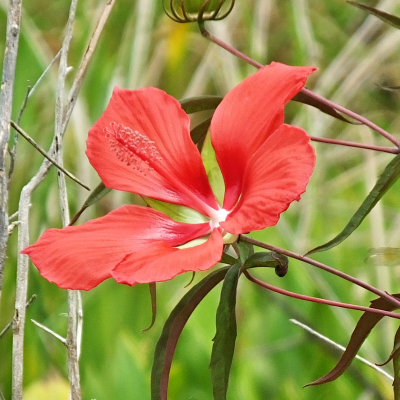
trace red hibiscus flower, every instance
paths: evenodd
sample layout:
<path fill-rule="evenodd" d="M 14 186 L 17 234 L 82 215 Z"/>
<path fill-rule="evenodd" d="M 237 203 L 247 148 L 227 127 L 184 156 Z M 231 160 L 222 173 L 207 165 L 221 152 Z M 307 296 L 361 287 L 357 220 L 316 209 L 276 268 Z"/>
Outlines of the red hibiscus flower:
<path fill-rule="evenodd" d="M 24 250 L 45 278 L 63 288 L 89 290 L 111 276 L 118 282 L 130 285 L 168 280 L 183 272 L 205 270 L 217 264 L 221 259 L 224 243 L 232 243 L 239 234 L 275 225 L 281 213 L 304 192 L 315 163 L 315 155 L 306 133 L 300 129 L 283 123 L 283 106 L 303 87 L 308 75 L 315 69 L 310 67 L 294 67 L 273 63 L 249 77 L 227 94 L 216 110 L 212 120 L 209 135 L 201 155 L 190 138 L 189 119 L 176 100 L 162 91 L 154 88 L 147 88 L 134 91 L 115 89 L 107 109 L 89 132 L 86 155 L 107 187 L 142 195 L 150 207 L 126 205 L 104 216 L 81 225 L 45 231 L 38 241 Z"/>

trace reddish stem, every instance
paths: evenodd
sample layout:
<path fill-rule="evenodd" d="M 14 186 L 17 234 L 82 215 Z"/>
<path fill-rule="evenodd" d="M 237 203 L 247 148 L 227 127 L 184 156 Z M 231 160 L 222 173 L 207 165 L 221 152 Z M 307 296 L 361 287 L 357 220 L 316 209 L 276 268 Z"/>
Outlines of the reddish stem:
<path fill-rule="evenodd" d="M 333 144 L 345 146 L 365 149 L 389 153 L 394 154 L 399 154 L 400 150 L 400 148 L 393 148 L 370 145 L 355 142 L 351 142 L 340 140 L 324 138 L 309 136 L 312 141 L 330 144 Z"/>
<path fill-rule="evenodd" d="M 328 106 L 333 108 L 342 113 L 351 117 L 374 130 L 379 133 L 393 143 L 397 147 L 400 149 L 400 141 L 393 136 L 388 132 L 381 128 L 364 117 L 341 106 L 314 93 L 308 89 L 304 88 L 300 91 L 318 101 Z M 204 21 L 199 20 L 198 23 L 201 34 L 206 38 L 227 51 L 257 68 L 263 67 L 263 65 L 252 59 L 236 49 L 219 39 L 209 32 L 205 27 Z"/>
<path fill-rule="evenodd" d="M 309 258 L 287 250 L 274 246 L 261 242 L 249 237 L 244 235 L 240 235 L 240 241 L 247 242 L 259 247 L 279 253 L 299 260 L 324 270 L 346 280 L 359 286 L 375 294 L 380 297 L 384 298 L 393 304 L 400 309 L 400 301 L 386 292 L 382 291 L 351 276 L 319 262 Z"/>
<path fill-rule="evenodd" d="M 300 294 L 292 292 L 273 286 L 254 277 L 245 269 L 244 274 L 250 281 L 262 287 L 277 293 L 282 294 L 286 296 L 298 299 L 331 306 L 361 311 L 374 313 L 398 319 L 400 319 L 400 314 L 393 312 L 367 307 L 350 304 L 334 301 L 328 300 Z"/>

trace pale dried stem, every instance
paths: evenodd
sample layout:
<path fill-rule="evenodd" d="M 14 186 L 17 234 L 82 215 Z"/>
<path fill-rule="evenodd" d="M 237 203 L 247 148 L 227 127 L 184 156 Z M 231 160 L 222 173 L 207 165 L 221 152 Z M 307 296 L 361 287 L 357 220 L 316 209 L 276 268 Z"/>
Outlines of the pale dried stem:
<path fill-rule="evenodd" d="M 2 76 L 0 96 L 0 300 L 3 284 L 4 268 L 6 257 L 6 253 L 8 238 L 8 176 L 6 162 L 8 151 L 8 144 L 10 133 L 10 127 L 9 123 L 11 118 L 14 81 L 19 39 L 22 2 L 22 0 L 10 0 L 7 16 L 5 51 Z"/>
<path fill-rule="evenodd" d="M 72 0 L 69 13 L 69 17 L 61 51 L 56 94 L 55 117 L 55 135 L 56 149 L 55 158 L 58 164 L 63 166 L 63 137 L 68 121 L 63 120 L 64 113 L 66 109 L 63 98 L 68 65 L 67 64 L 69 46 L 72 38 L 73 28 L 77 3 L 77 0 Z M 68 290 L 68 322 L 67 337 L 65 341 L 67 348 L 68 372 L 70 387 L 69 399 L 74 400 L 82 400 L 80 384 L 79 362 L 77 352 L 77 314 L 76 310 L 78 301 L 76 296 L 73 291 Z M 66 183 L 65 176 L 58 171 L 57 175 L 58 179 L 59 199 L 63 227 L 68 226 L 70 221 Z"/>
<path fill-rule="evenodd" d="M 52 164 L 46 159 L 42 164 L 38 172 L 22 190 L 20 197 L 18 213 L 20 223 L 18 229 L 18 246 L 17 269 L 16 297 L 15 304 L 15 312 L 13 330 L 12 370 L 12 400 L 22 400 L 23 372 L 23 351 L 25 318 L 25 306 L 27 294 L 29 258 L 27 255 L 21 254 L 21 250 L 28 246 L 29 242 L 29 209 L 32 193 L 46 176 Z M 53 151 L 55 146 L 52 146 Z"/>
<path fill-rule="evenodd" d="M 11 118 L 14 82 L 20 30 L 22 0 L 10 0 L 7 18 L 7 24 L 5 50 L 0 97 L 0 299 L 2 289 L 8 237 L 8 176 L 6 162 L 8 151 L 8 144 L 10 133 L 10 127 L 9 123 Z M 16 373 L 16 378 L 13 373 L 13 387 L 12 393 L 13 399 L 22 399 L 22 364 L 20 364 Z M 26 300 L 20 303 L 21 298 L 17 298 L 15 314 L 19 317 L 19 311 L 22 310 L 22 320 L 24 320 Z M 23 329 L 21 330 L 22 341 L 17 342 L 15 346 L 17 355 L 22 359 L 23 353 Z M 20 283 L 22 277 L 17 274 L 17 288 Z M 19 329 L 20 318 L 15 326 L 17 332 Z M 14 385 L 15 381 L 18 385 Z"/>

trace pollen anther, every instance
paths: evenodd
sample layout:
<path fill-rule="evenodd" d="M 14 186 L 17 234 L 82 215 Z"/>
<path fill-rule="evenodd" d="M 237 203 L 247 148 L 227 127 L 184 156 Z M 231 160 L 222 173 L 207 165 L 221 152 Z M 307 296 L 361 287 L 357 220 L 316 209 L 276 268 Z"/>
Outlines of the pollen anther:
<path fill-rule="evenodd" d="M 121 124 L 117 124 L 114 122 L 110 122 L 110 128 L 104 128 L 105 136 L 109 141 L 110 148 L 116 155 L 120 161 L 121 161 L 132 167 L 145 175 L 153 170 L 154 164 L 162 159 L 155 145 L 155 142 L 150 140 L 149 138 L 137 131 L 132 130 L 132 129 Z"/>

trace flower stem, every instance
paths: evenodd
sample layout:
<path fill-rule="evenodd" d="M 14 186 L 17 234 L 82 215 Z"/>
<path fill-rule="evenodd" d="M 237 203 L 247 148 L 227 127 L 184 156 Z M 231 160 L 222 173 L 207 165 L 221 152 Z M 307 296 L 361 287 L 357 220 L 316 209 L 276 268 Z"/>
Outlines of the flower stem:
<path fill-rule="evenodd" d="M 337 307 L 356 310 L 361 311 L 374 313 L 395 318 L 400 320 L 400 314 L 393 312 L 383 310 L 369 307 L 361 306 L 329 300 L 314 297 L 300 294 L 288 291 L 274 286 L 260 280 L 254 277 L 246 270 L 243 272 L 247 279 L 260 286 L 267 289 L 277 293 L 282 294 L 286 296 L 298 299 L 327 305 Z"/>
<path fill-rule="evenodd" d="M 394 144 L 398 148 L 400 149 L 400 140 L 397 139 L 389 133 L 364 117 L 321 96 L 305 88 L 300 91 L 307 96 L 336 110 L 344 114 L 349 116 L 374 130 L 379 133 Z M 201 34 L 206 38 L 227 51 L 257 68 L 263 67 L 264 66 L 216 37 L 206 29 L 204 21 L 199 20 L 198 24 Z"/>
<path fill-rule="evenodd" d="M 396 307 L 400 308 L 400 301 L 386 292 L 382 291 L 351 276 L 319 262 L 312 259 L 287 250 L 274 246 L 261 242 L 249 237 L 241 234 L 239 240 L 246 242 L 265 249 L 273 251 L 304 262 L 326 271 L 346 280 L 359 286 L 375 294 L 380 297 L 384 298 L 388 301 L 395 305 Z"/>
<path fill-rule="evenodd" d="M 223 48 L 232 54 L 259 69 L 259 68 L 263 67 L 263 65 L 252 59 L 236 49 L 219 39 L 212 34 L 205 28 L 205 24 L 204 21 L 199 20 L 198 23 L 199 28 L 202 35 L 209 40 L 216 44 L 220 47 Z"/>
<path fill-rule="evenodd" d="M 323 97 L 315 93 L 308 89 L 304 88 L 300 91 L 316 100 L 321 102 L 328 106 L 329 106 L 346 115 L 347 115 L 372 129 L 393 143 L 396 147 L 400 148 L 400 141 L 393 136 L 388 132 L 378 126 L 364 117 L 358 114 Z"/>
<path fill-rule="evenodd" d="M 365 149 L 389 153 L 394 154 L 399 154 L 400 150 L 400 148 L 396 148 L 384 147 L 372 145 L 368 145 L 360 143 L 334 139 L 316 137 L 312 136 L 309 137 L 312 141 L 330 144 L 333 144 L 345 146 Z"/>

